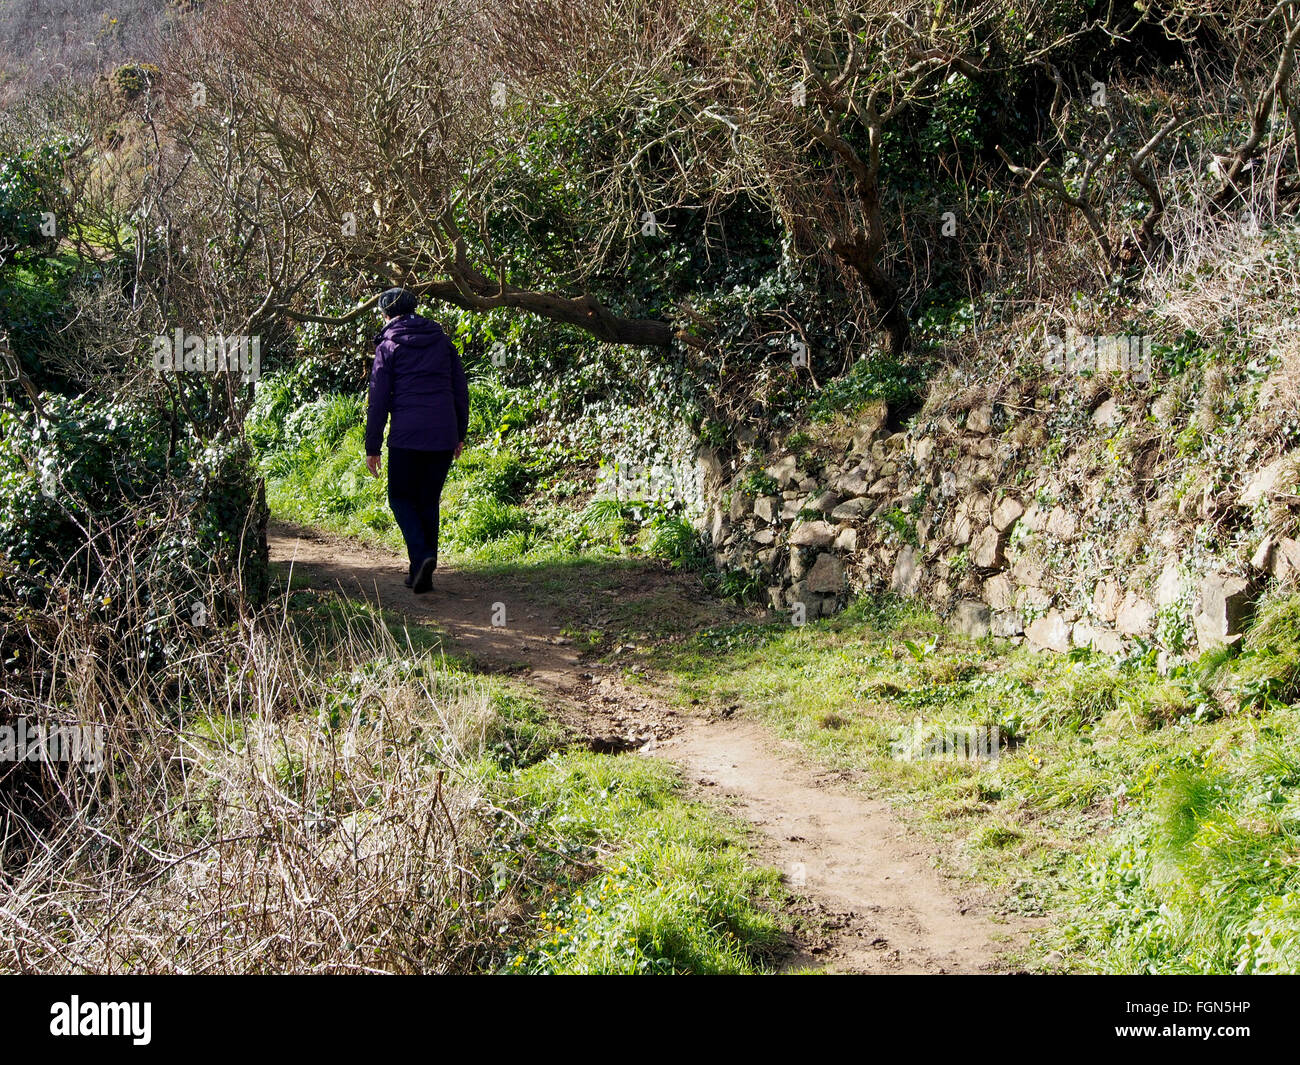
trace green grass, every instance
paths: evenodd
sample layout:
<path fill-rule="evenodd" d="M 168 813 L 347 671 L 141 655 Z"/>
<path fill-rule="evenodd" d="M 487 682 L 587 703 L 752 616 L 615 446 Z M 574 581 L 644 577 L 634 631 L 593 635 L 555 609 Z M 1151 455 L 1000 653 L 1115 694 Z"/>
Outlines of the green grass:
<path fill-rule="evenodd" d="M 924 830 L 943 842 L 952 865 L 1002 890 L 1013 908 L 1056 917 L 1043 942 L 1063 950 L 1074 968 L 1114 972 L 1295 972 L 1300 961 L 1300 707 L 1294 705 L 1300 680 L 1300 595 L 1266 602 L 1239 655 L 1217 652 L 1161 677 L 1147 656 L 1122 663 L 1087 653 L 1041 655 L 993 640 L 971 641 L 944 631 L 936 619 L 900 601 L 862 601 L 840 617 L 797 628 L 783 621 L 722 627 L 648 653 L 672 678 L 681 702 L 746 706 L 782 737 L 795 740 L 828 765 L 847 771 L 862 787 L 889 797 Z M 954 728 L 997 725 L 1005 744 L 996 760 L 903 759 L 911 736 L 932 737 Z"/>
<path fill-rule="evenodd" d="M 439 701 L 485 703 L 486 711 L 474 722 L 460 721 L 454 742 L 433 713 L 424 742 L 436 753 L 453 742 L 467 755 L 474 786 L 489 800 L 480 812 L 486 826 L 473 857 L 482 905 L 508 914 L 480 965 L 487 971 L 511 973 L 759 973 L 772 970 L 786 949 L 779 913 L 783 897 L 778 873 L 755 862 L 738 825 L 683 797 L 681 777 L 672 766 L 636 755 L 592 754 L 564 732 L 540 694 L 506 677 L 479 674 L 443 652 L 442 634 L 431 626 L 410 626 L 399 616 L 330 593 L 280 589 L 289 599 L 289 619 L 329 692 L 329 725 L 339 727 L 365 709 L 357 695 L 371 674 L 406 678 Z M 384 622 L 403 656 L 336 666 L 333 659 L 350 632 L 368 619 Z M 466 700 L 468 689 L 485 698 Z"/>
<path fill-rule="evenodd" d="M 586 865 L 542 894 L 534 915 L 536 932 L 503 965 L 506 972 L 568 974 L 615 974 L 756 973 L 769 968 L 781 952 L 781 931 L 772 913 L 781 896 L 777 872 L 755 868 L 735 832 L 699 805 L 682 800 L 679 777 L 670 766 L 638 757 L 572 753 L 541 762 L 513 775 L 506 786 L 514 799 L 533 815 L 532 830 L 542 836 L 557 831 L 565 847 L 591 857 Z"/>

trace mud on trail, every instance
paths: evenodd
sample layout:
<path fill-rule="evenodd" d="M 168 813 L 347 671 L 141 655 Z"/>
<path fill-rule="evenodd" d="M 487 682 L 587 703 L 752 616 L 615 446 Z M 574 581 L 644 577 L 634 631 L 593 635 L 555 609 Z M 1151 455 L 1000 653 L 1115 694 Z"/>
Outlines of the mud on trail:
<path fill-rule="evenodd" d="M 681 710 L 653 693 L 655 678 L 640 672 L 635 685 L 624 679 L 627 671 L 584 652 L 584 633 L 599 632 L 613 619 L 621 631 L 635 630 L 638 617 L 653 617 L 679 636 L 748 616 L 736 608 L 706 598 L 692 577 L 636 566 L 567 567 L 563 564 L 488 572 L 439 569 L 432 594 L 416 596 L 403 584 L 406 562 L 388 551 L 317 531 L 273 523 L 269 536 L 272 562 L 293 568 L 293 585 L 364 597 L 385 609 L 443 629 L 458 652 L 486 671 L 511 673 L 550 698 L 557 716 L 597 752 L 635 751 L 678 764 L 695 798 L 714 804 L 753 826 L 752 841 L 761 859 L 785 871 L 796 931 L 789 965 L 845 973 L 972 973 L 1006 971 L 1000 956 L 1025 944 L 1027 922 L 997 916 L 990 899 L 937 873 L 922 842 L 885 803 L 844 786 L 838 775 L 810 764 L 796 745 L 779 741 L 742 714 Z"/>

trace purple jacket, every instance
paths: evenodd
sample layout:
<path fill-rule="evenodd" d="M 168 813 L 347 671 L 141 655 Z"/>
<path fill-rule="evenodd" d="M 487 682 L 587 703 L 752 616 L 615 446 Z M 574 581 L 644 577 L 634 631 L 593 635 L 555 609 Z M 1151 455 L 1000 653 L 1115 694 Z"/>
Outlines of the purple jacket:
<path fill-rule="evenodd" d="M 412 313 L 391 320 L 375 338 L 376 352 L 370 380 L 368 413 L 365 438 L 366 455 L 379 455 L 384 428 L 390 414 L 392 419 L 388 437 L 389 447 L 431 451 L 454 449 L 467 435 L 469 407 L 467 382 L 459 354 L 438 323 Z"/>

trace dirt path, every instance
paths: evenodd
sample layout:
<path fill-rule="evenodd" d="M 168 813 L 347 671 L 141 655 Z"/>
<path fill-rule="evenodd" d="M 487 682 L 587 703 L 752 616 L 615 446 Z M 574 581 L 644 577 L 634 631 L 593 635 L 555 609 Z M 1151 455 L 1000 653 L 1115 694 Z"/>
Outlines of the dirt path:
<path fill-rule="evenodd" d="M 598 751 L 637 750 L 678 763 L 700 798 L 721 804 L 754 827 L 762 858 L 783 869 L 796 901 L 798 953 L 791 963 L 854 973 L 967 973 L 997 971 L 999 954 L 1022 938 L 1025 926 L 995 921 L 983 900 L 965 901 L 933 867 L 921 846 L 887 805 L 841 787 L 831 775 L 809 765 L 795 745 L 779 743 L 752 721 L 680 712 L 608 666 L 585 661 L 569 631 L 598 628 L 603 602 L 611 610 L 653 590 L 642 587 L 584 588 L 581 594 L 543 588 L 535 575 L 489 576 L 439 569 L 433 594 L 416 597 L 403 585 L 404 567 L 392 554 L 350 540 L 286 526 L 274 526 L 270 538 L 272 561 L 294 566 L 294 582 L 361 596 L 414 619 L 434 621 L 485 670 L 510 671 L 555 698 L 560 715 Z"/>

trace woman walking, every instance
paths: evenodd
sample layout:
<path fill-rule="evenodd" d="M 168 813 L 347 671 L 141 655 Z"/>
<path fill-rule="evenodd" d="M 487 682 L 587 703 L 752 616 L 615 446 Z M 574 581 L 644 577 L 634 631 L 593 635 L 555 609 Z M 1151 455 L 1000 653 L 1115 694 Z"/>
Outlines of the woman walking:
<path fill-rule="evenodd" d="M 388 438 L 388 501 L 408 549 L 409 571 L 405 583 L 419 594 L 430 592 L 437 563 L 440 497 L 451 463 L 460 455 L 468 428 L 469 402 L 466 378 L 457 349 L 438 323 L 416 314 L 416 295 L 403 287 L 383 291 L 378 304 L 387 322 L 375 339 L 375 357 L 370 379 L 368 413 L 365 440 L 368 470 L 378 478 L 384 426 L 391 416 Z"/>

